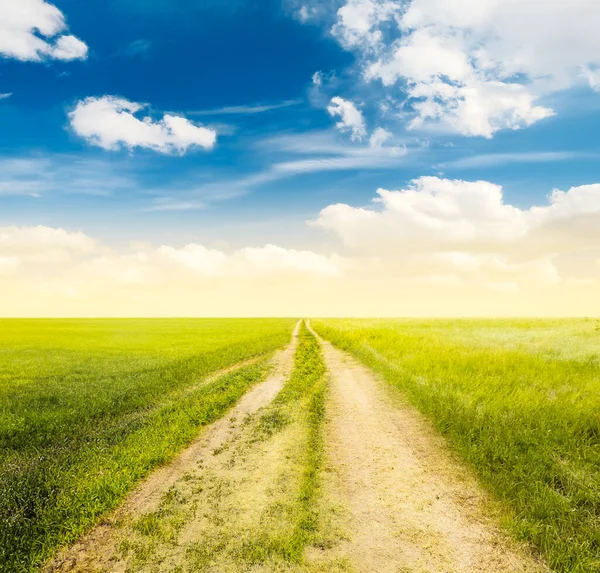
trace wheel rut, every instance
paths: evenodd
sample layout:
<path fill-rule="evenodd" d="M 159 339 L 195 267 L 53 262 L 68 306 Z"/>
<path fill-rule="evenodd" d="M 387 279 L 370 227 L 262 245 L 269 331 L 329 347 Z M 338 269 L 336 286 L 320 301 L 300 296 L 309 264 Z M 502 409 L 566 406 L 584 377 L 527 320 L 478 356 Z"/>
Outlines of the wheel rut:
<path fill-rule="evenodd" d="M 123 557 L 122 549 L 132 531 L 132 524 L 139 524 L 139 519 L 159 511 L 165 500 L 177 495 L 178 487 L 197 482 L 196 472 L 209 473 L 221 462 L 217 454 L 237 441 L 244 428 L 245 421 L 273 400 L 285 383 L 293 367 L 300 323 L 298 322 L 292 336 L 292 341 L 286 348 L 276 353 L 272 359 L 273 369 L 267 379 L 247 392 L 227 414 L 203 430 L 197 439 L 171 462 L 148 476 L 118 509 L 76 543 L 64 549 L 42 569 L 46 572 L 71 572 L 128 571 L 132 569 L 130 560 Z M 211 376 L 211 380 L 252 362 L 247 361 Z M 159 566 L 157 571 L 164 570 Z"/>
<path fill-rule="evenodd" d="M 324 483 L 324 493 L 344 508 L 344 528 L 348 538 L 336 548 L 360 573 L 534 573 L 548 570 L 524 548 L 519 546 L 500 530 L 498 524 L 498 509 L 477 483 L 474 477 L 449 451 L 445 442 L 418 413 L 354 358 L 320 339 L 325 361 L 331 376 L 327 414 L 328 420 L 325 436 L 328 476 Z"/>
<path fill-rule="evenodd" d="M 358 361 L 319 338 L 328 374 L 324 444 L 324 464 L 320 478 L 319 517 L 323 543 L 308 547 L 300 563 L 272 559 L 248 561 L 241 557 L 261 535 L 274 539 L 289 527 L 289 496 L 298 489 L 306 437 L 302 424 L 290 424 L 267 440 L 256 440 L 256 427 L 292 372 L 300 322 L 288 347 L 275 355 L 273 372 L 267 380 L 251 389 L 226 416 L 206 428 L 195 442 L 168 465 L 152 473 L 117 511 L 73 546 L 65 549 L 43 569 L 47 572 L 75 572 L 228 572 L 255 571 L 385 573 L 545 573 L 549 570 L 525 548 L 514 542 L 498 525 L 502 513 L 426 419 Z"/>

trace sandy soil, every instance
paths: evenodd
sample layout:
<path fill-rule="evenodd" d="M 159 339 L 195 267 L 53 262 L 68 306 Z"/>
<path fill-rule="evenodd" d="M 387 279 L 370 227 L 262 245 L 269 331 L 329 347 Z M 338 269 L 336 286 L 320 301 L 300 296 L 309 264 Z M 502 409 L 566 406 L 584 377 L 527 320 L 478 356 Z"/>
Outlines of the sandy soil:
<path fill-rule="evenodd" d="M 325 494 L 345 508 L 345 529 L 350 536 L 338 549 L 359 572 L 476 573 L 542 572 L 547 570 L 526 551 L 507 538 L 496 525 L 498 516 L 493 505 L 468 471 L 450 454 L 444 441 L 418 413 L 356 360 L 321 340 L 326 363 L 331 375 L 326 442 L 329 475 L 324 485 Z"/>

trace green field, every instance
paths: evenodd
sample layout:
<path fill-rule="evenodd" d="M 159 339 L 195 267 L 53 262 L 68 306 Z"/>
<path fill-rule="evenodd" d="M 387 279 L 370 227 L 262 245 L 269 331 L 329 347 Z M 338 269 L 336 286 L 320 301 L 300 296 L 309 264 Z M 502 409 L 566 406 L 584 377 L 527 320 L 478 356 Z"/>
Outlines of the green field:
<path fill-rule="evenodd" d="M 574 573 L 600 572 L 600 326 L 596 320 L 319 320 L 312 323 L 320 335 L 353 354 L 380 374 L 431 419 L 462 457 L 472 464 L 483 482 L 509 509 L 508 525 L 519 538 L 533 543 L 555 571 Z"/>
<path fill-rule="evenodd" d="M 240 320 L 0 320 L 0 571 L 14 573 L 33 571 L 59 547 L 74 540 L 120 503 L 145 474 L 167 461 L 198 435 L 200 428 L 222 416 L 241 396 L 270 372 L 269 356 L 289 342 L 295 319 Z M 473 468 L 483 484 L 505 508 L 505 524 L 517 538 L 535 547 L 555 572 L 594 573 L 600 572 L 600 322 L 591 320 L 330 320 L 311 321 L 318 333 L 372 368 L 429 418 L 459 456 Z M 302 326 L 293 372 L 277 397 L 250 421 L 232 459 L 243 468 L 273 447 L 281 449 L 277 469 L 282 473 L 281 489 L 264 495 L 274 503 L 254 525 L 241 521 L 232 507 L 215 522 L 215 537 L 200 541 L 188 557 L 202 569 L 209 560 L 242 564 L 278 563 L 302 567 L 306 547 L 324 543 L 321 484 L 329 478 L 323 460 L 323 424 L 327 401 L 325 366 L 316 340 Z M 155 530 L 164 532 L 181 526 L 181 510 L 176 511 Z M 258 479 L 265 460 L 247 466 L 253 479 Z M 168 542 L 152 535 L 138 546 Z M 164 519 L 166 505 L 153 518 Z"/>
<path fill-rule="evenodd" d="M 76 538 L 108 509 L 114 507 L 141 477 L 166 460 L 196 436 L 199 428 L 223 414 L 252 385 L 264 377 L 267 370 L 266 357 L 289 341 L 295 319 L 247 320 L 4 320 L 0 321 L 0 571 L 30 571 L 62 544 Z M 214 380 L 203 383 L 207 375 L 253 357 L 259 359 Z"/>

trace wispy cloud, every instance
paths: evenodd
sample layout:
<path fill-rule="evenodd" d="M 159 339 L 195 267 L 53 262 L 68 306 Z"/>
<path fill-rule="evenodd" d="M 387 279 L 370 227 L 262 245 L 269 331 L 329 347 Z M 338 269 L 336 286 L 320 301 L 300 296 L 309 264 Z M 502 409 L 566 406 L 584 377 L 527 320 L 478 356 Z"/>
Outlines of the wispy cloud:
<path fill-rule="evenodd" d="M 20 158 L 0 158 L 0 195 L 27 195 L 37 197 L 50 193 L 97 195 L 111 195 L 116 192 L 127 191 L 137 188 L 137 183 L 123 166 L 110 162 L 92 159 L 85 159 L 69 155 L 51 155 Z"/>
<path fill-rule="evenodd" d="M 151 201 L 150 205 L 141 209 L 143 211 L 184 211 L 205 209 L 212 204 L 237 198 L 247 194 L 248 187 L 243 185 L 244 179 L 232 182 L 220 182 L 210 183 L 184 189 L 177 187 L 156 189 L 148 192 L 157 195 Z"/>
<path fill-rule="evenodd" d="M 408 152 L 408 147 L 406 143 L 398 139 L 390 141 L 390 145 L 377 147 L 341 140 L 333 134 L 331 130 L 280 135 L 266 139 L 259 143 L 260 149 L 286 156 L 283 160 L 275 162 L 272 166 L 272 170 L 278 173 L 287 173 L 291 174 L 324 171 L 374 169 L 385 169 L 394 168 L 401 164 Z"/>
<path fill-rule="evenodd" d="M 541 152 L 507 153 L 484 154 L 467 157 L 441 164 L 441 167 L 448 168 L 484 168 L 516 163 L 541 163 L 559 161 L 565 161 L 582 158 L 588 158 L 597 157 L 597 155 L 588 153 L 578 152 L 569 152 L 560 151 L 556 152 Z"/>
<path fill-rule="evenodd" d="M 13 94 L 12 92 L 7 92 L 9 93 L 0 93 L 0 100 L 2 100 L 10 98 Z"/>
<path fill-rule="evenodd" d="M 180 201 L 170 197 L 163 197 L 154 199 L 151 205 L 142 209 L 142 211 L 152 212 L 155 211 L 179 211 L 200 210 L 206 208 L 206 203 L 199 201 Z"/>
<path fill-rule="evenodd" d="M 347 170 L 374 169 L 383 169 L 392 168 L 398 166 L 402 157 L 406 155 L 407 151 L 403 148 L 396 148 L 396 149 L 379 154 L 367 152 L 363 154 L 358 154 L 336 157 L 329 157 L 310 159 L 306 159 L 284 162 L 274 164 L 273 169 L 275 173 L 290 175 L 313 172 Z"/>
<path fill-rule="evenodd" d="M 187 115 L 201 116 L 218 115 L 241 115 L 256 114 L 289 107 L 296 106 L 302 103 L 303 99 L 294 99 L 272 104 L 254 104 L 234 106 L 229 106 L 205 110 L 188 111 Z"/>
<path fill-rule="evenodd" d="M 143 39 L 137 39 L 129 44 L 122 54 L 132 57 L 141 56 L 146 56 L 149 52 L 153 44 L 149 40 Z"/>
<path fill-rule="evenodd" d="M 279 181 L 313 173 L 329 171 L 344 171 L 392 169 L 401 165 L 408 152 L 405 144 L 376 148 L 361 144 L 355 144 L 337 139 L 331 131 L 314 131 L 316 132 L 287 134 L 264 139 L 255 146 L 261 157 L 268 156 L 272 161 L 261 170 L 234 178 L 230 177 L 204 184 L 188 191 L 170 195 L 171 199 L 184 203 L 198 200 L 203 202 L 229 199 L 245 195 L 262 186 Z"/>

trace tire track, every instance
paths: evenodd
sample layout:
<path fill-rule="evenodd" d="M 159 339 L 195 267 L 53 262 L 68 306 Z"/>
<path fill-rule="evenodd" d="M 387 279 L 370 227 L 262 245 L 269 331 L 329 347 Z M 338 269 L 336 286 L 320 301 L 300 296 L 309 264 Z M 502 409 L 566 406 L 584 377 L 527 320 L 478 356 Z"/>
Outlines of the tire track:
<path fill-rule="evenodd" d="M 243 429 L 244 421 L 273 400 L 285 383 L 293 366 L 300 325 L 298 321 L 292 336 L 292 341 L 285 349 L 277 352 L 272 359 L 273 370 L 266 380 L 248 391 L 229 412 L 204 430 L 196 441 L 170 463 L 154 472 L 140 484 L 119 509 L 75 544 L 63 550 L 43 568 L 43 572 L 65 572 L 126 571 L 127 563 L 121 559 L 119 547 L 126 538 L 127 527 L 140 516 L 157 510 L 165 497 L 175 484 L 182 481 L 201 464 L 204 469 L 210 469 L 211 465 L 219 463 L 215 454 L 237 440 Z M 214 379 L 253 362 L 247 361 L 214 374 L 209 378 Z"/>
<path fill-rule="evenodd" d="M 502 532 L 497 524 L 498 510 L 477 483 L 474 477 L 448 451 L 445 442 L 414 409 L 403 402 L 376 379 L 375 375 L 351 357 L 319 338 L 331 376 L 326 439 L 329 478 L 324 484 L 325 493 L 345 509 L 345 530 L 349 535 L 337 550 L 360 572 L 403 573 L 535 573 L 549 570 Z"/>

